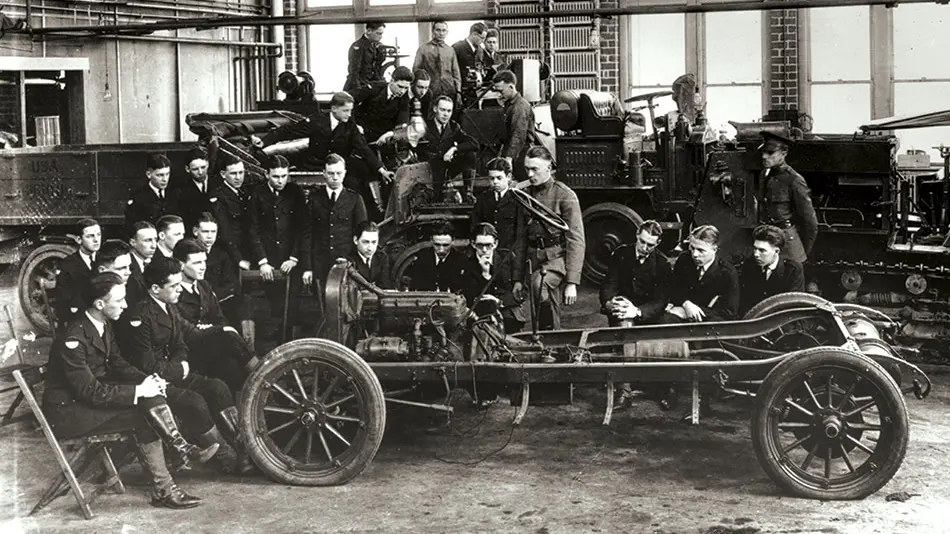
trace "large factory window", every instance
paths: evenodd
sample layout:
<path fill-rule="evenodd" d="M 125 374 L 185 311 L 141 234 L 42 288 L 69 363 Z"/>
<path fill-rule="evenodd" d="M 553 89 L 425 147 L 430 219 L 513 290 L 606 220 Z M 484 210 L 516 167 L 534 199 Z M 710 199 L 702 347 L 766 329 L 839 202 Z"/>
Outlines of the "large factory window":
<path fill-rule="evenodd" d="M 309 27 L 310 42 L 313 50 L 320 53 L 310 53 L 310 72 L 315 76 L 315 90 L 321 98 L 328 100 L 330 95 L 334 92 L 342 90 L 347 75 L 348 61 L 348 49 L 356 39 L 353 25 L 317 25 Z"/>
<path fill-rule="evenodd" d="M 814 132 L 835 133 L 852 132 L 871 118 L 870 86 L 870 12 L 868 7 L 841 7 L 809 10 L 811 59 L 810 84 Z"/>
<path fill-rule="evenodd" d="M 399 46 L 399 55 L 404 55 L 408 57 L 399 59 L 399 65 L 409 67 L 411 70 L 415 55 L 420 43 L 420 28 L 418 24 L 414 23 L 396 23 L 392 24 L 387 24 L 382 41 L 383 44 L 393 46 Z"/>
<path fill-rule="evenodd" d="M 950 47 L 950 35 L 945 30 L 950 19 L 946 6 L 917 4 L 904 6 L 894 12 L 894 110 L 896 115 L 916 114 L 947 109 L 946 96 L 950 90 L 950 64 L 945 61 L 929 61 L 925 59 L 938 57 Z M 950 144 L 950 127 L 942 127 L 898 131 L 897 135 L 901 142 L 901 152 L 911 149 L 927 150 L 933 161 L 940 161 L 939 151 L 931 147 Z"/>
<path fill-rule="evenodd" d="M 630 16 L 630 60 L 629 77 L 630 95 L 636 95 L 669 89 L 675 79 L 686 72 L 686 57 L 685 16 L 681 14 L 650 15 Z M 658 105 L 654 112 L 658 116 L 677 109 L 674 101 L 669 98 L 663 98 L 655 101 Z M 643 100 L 627 105 L 629 109 L 635 109 L 646 104 Z M 643 108 L 644 115 L 649 116 L 649 111 Z M 648 125 L 648 131 L 652 131 L 652 125 Z"/>
<path fill-rule="evenodd" d="M 740 12 L 706 13 L 705 17 L 706 51 L 706 114 L 710 124 L 717 128 L 724 125 L 730 120 L 749 122 L 762 118 L 762 84 L 763 80 L 762 43 L 762 11 Z"/>

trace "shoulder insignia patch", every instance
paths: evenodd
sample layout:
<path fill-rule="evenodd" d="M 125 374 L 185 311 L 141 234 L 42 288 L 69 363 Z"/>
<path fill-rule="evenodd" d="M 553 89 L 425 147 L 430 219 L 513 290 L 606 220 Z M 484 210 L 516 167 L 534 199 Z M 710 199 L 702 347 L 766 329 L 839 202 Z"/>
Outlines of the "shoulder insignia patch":
<path fill-rule="evenodd" d="M 128 205 L 132 205 L 134 202 L 134 200 L 133 199 L 129 199 L 127 203 Z"/>
<path fill-rule="evenodd" d="M 360 50 L 360 46 L 359 45 L 355 45 L 351 48 L 354 50 Z"/>
<path fill-rule="evenodd" d="M 209 202 L 213 203 L 217 201 L 218 200 L 217 197 L 211 197 L 210 199 L 209 197 Z"/>
<path fill-rule="evenodd" d="M 137 327 L 141 326 L 142 322 L 141 320 L 132 320 L 128 323 L 134 328 L 139 328 Z"/>
<path fill-rule="evenodd" d="M 67 348 L 71 350 L 78 348 L 79 344 L 80 344 L 78 340 L 72 339 L 70 339 L 65 342 L 66 349 Z"/>
<path fill-rule="evenodd" d="M 76 307 L 71 307 L 70 310 L 70 312 L 74 314 L 78 312 L 78 308 Z"/>

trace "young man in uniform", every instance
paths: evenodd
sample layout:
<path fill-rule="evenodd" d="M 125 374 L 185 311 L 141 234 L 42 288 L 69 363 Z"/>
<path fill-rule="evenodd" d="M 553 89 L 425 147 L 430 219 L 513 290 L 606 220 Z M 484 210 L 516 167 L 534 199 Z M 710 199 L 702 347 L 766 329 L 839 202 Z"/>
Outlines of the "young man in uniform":
<path fill-rule="evenodd" d="M 465 202 L 474 202 L 473 193 L 476 161 L 477 143 L 459 124 L 451 119 L 454 109 L 454 103 L 449 97 L 440 96 L 435 99 L 432 116 L 427 122 L 425 142 L 419 145 L 419 160 L 430 162 L 435 199 L 442 201 L 444 184 L 459 174 L 463 176 L 464 190 L 463 198 Z"/>
<path fill-rule="evenodd" d="M 760 212 L 760 219 L 763 223 L 775 226 L 783 230 L 785 239 L 785 244 L 781 255 L 804 265 L 817 237 L 818 229 L 817 218 L 805 179 L 787 164 L 785 160 L 792 142 L 788 139 L 769 132 L 762 132 L 763 142 L 759 147 L 763 169 L 759 182 L 761 207 Z"/>
<path fill-rule="evenodd" d="M 420 252 L 411 264 L 405 269 L 404 278 L 408 278 L 407 288 L 411 291 L 448 291 L 458 293 L 465 291 L 466 285 L 462 278 L 462 272 L 465 266 L 465 259 L 462 253 L 453 249 L 453 227 L 446 221 L 440 221 L 430 227 L 430 236 L 431 248 Z"/>
<path fill-rule="evenodd" d="M 525 169 L 524 161 L 526 152 L 536 140 L 534 112 L 530 104 L 517 90 L 517 76 L 512 72 L 505 69 L 496 73 L 492 80 L 494 90 L 499 93 L 504 104 L 505 127 L 501 141 L 502 145 L 501 156 L 507 159 L 512 165 L 516 180 L 520 182 L 528 178 L 524 173 Z"/>
<path fill-rule="evenodd" d="M 152 505 L 176 509 L 192 508 L 201 504 L 202 500 L 186 493 L 177 486 L 166 465 L 162 441 L 184 461 L 194 460 L 205 462 L 217 452 L 217 444 L 203 449 L 189 443 L 182 437 L 165 396 L 180 394 L 163 379 L 154 374 L 147 375 L 127 362 L 122 356 L 115 338 L 112 325 L 126 308 L 124 284 L 120 276 L 113 273 L 102 273 L 93 277 L 85 287 L 83 312 L 71 320 L 52 345 L 43 397 L 43 408 L 56 435 L 62 438 L 133 430 L 144 468 L 152 480 Z M 184 420 L 190 417 L 188 413 L 178 413 Z"/>
<path fill-rule="evenodd" d="M 501 310 L 505 332 L 511 334 L 519 331 L 524 327 L 525 317 L 521 305 L 524 299 L 523 285 L 520 278 L 515 278 L 515 257 L 509 250 L 498 248 L 498 235 L 496 230 L 490 223 L 479 223 L 474 229 L 471 235 L 471 245 L 474 253 L 469 257 L 463 270 L 463 293 L 470 308 L 474 305 L 477 298 L 483 295 L 492 295 L 501 301 Z"/>
<path fill-rule="evenodd" d="M 735 319 L 738 311 L 740 298 L 738 276 L 734 267 L 727 261 L 718 256 L 719 234 L 717 227 L 705 225 L 693 230 L 690 235 L 688 249 L 690 253 L 681 255 L 676 262 L 673 269 L 669 301 L 663 323 L 724 321 Z"/>
<path fill-rule="evenodd" d="M 244 187 L 245 177 L 244 163 L 231 155 L 224 160 L 224 166 L 220 172 L 223 182 L 211 192 L 209 199 L 211 206 L 211 212 L 218 225 L 218 242 L 229 254 L 236 265 L 243 270 L 248 270 L 251 266 L 246 255 L 248 219 L 249 195 Z"/>
<path fill-rule="evenodd" d="M 194 149 L 188 153 L 185 171 L 189 178 L 178 190 L 178 210 L 177 214 L 183 218 L 186 228 L 191 228 L 195 225 L 198 215 L 211 209 L 208 170 L 209 163 L 207 154 L 202 149 Z"/>
<path fill-rule="evenodd" d="M 147 156 L 146 169 L 147 184 L 131 196 L 125 210 L 125 221 L 127 228 L 131 229 L 132 225 L 139 221 L 148 221 L 154 223 L 163 215 L 177 213 L 178 209 L 177 192 L 168 188 L 171 172 L 171 161 L 163 154 L 151 154 Z"/>
<path fill-rule="evenodd" d="M 132 249 L 131 275 L 127 283 L 127 300 L 130 307 L 136 305 L 147 293 L 143 274 L 146 266 L 152 259 L 157 249 L 157 231 L 152 223 L 145 221 L 139 221 L 133 225 L 129 243 Z"/>
<path fill-rule="evenodd" d="M 601 311 L 608 317 L 609 326 L 619 326 L 628 320 L 630 324 L 649 324 L 657 321 L 662 315 L 667 305 L 671 272 L 669 263 L 655 251 L 663 232 L 659 223 L 653 220 L 647 220 L 640 225 L 635 244 L 618 247 L 613 253 L 609 262 L 606 278 L 600 290 Z"/>
<path fill-rule="evenodd" d="M 525 152 L 524 167 L 530 183 L 528 191 L 533 198 L 564 219 L 568 226 L 566 231 L 551 228 L 540 221 L 532 219 L 527 228 L 527 258 L 532 261 L 531 290 L 539 297 L 537 309 L 539 330 L 560 329 L 562 304 L 573 305 L 577 299 L 577 287 L 580 283 L 586 244 L 581 207 L 576 194 L 567 186 L 555 180 L 553 174 L 553 158 L 546 148 L 536 145 Z M 541 266 L 545 271 L 542 277 Z"/>
<path fill-rule="evenodd" d="M 83 285 L 92 277 L 95 257 L 101 246 L 101 228 L 97 221 L 87 218 L 79 221 L 75 227 L 77 232 L 74 238 L 79 247 L 78 251 L 61 260 L 56 278 L 56 299 L 54 308 L 59 326 L 63 327 L 77 314 L 83 309 L 82 296 Z"/>
<path fill-rule="evenodd" d="M 522 206 L 515 200 L 510 192 L 512 177 L 512 166 L 505 158 L 495 158 L 488 163 L 487 170 L 491 185 L 490 189 L 479 195 L 474 207 L 472 217 L 472 225 L 473 231 L 480 223 L 491 223 L 498 233 L 498 248 L 509 250 L 514 256 L 514 279 L 523 280 L 527 247 L 527 216 Z"/>
<path fill-rule="evenodd" d="M 160 255 L 166 257 L 172 257 L 175 245 L 185 236 L 185 227 L 183 219 L 177 215 L 171 214 L 160 217 L 156 224 L 156 228 L 158 233 L 157 250 Z"/>
<path fill-rule="evenodd" d="M 366 22 L 364 34 L 355 42 L 351 46 L 348 53 L 348 74 L 342 91 L 350 92 L 375 82 L 383 80 L 381 68 L 385 58 L 379 44 L 384 34 L 386 24 L 380 21 Z"/>
<path fill-rule="evenodd" d="M 792 259 L 780 257 L 785 244 L 785 233 L 777 227 L 762 224 L 753 231 L 753 256 L 745 260 L 742 265 L 739 278 L 740 288 L 740 303 L 739 314 L 743 316 L 755 305 L 769 297 L 783 293 L 804 291 L 804 279 L 802 265 Z"/>
<path fill-rule="evenodd" d="M 218 244 L 218 223 L 210 212 L 205 212 L 199 215 L 196 225 L 193 229 L 193 234 L 197 240 L 204 248 L 207 254 L 207 267 L 204 278 L 210 285 L 218 299 L 221 309 L 229 324 L 242 326 L 242 331 L 247 332 L 249 325 L 244 322 L 248 320 L 243 297 L 240 293 L 238 284 L 239 268 L 230 255 L 222 245 Z"/>
<path fill-rule="evenodd" d="M 393 289 L 390 270 L 390 260 L 384 251 L 377 250 L 379 235 L 379 228 L 374 222 L 366 220 L 355 226 L 353 232 L 354 249 L 347 258 L 356 266 L 359 273 L 370 282 L 383 289 Z"/>

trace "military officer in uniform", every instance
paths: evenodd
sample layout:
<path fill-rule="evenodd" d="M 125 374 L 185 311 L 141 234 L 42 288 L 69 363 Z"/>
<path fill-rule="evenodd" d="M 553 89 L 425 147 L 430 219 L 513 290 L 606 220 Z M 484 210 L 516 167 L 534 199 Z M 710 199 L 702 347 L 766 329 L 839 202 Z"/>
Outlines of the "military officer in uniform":
<path fill-rule="evenodd" d="M 763 131 L 762 135 L 764 140 L 759 149 L 764 170 L 759 178 L 760 220 L 783 230 L 785 235 L 785 245 L 782 251 L 782 257 L 789 258 L 804 264 L 816 239 L 818 231 L 818 222 L 805 179 L 785 162 L 792 141 L 788 139 L 772 133 Z"/>
<path fill-rule="evenodd" d="M 769 297 L 783 293 L 804 291 L 804 279 L 802 265 L 791 259 L 781 257 L 781 252 L 785 244 L 784 232 L 775 226 L 762 225 L 753 230 L 753 256 L 745 260 L 742 265 L 739 278 L 740 288 L 740 304 L 739 313 L 742 317 L 755 305 Z"/>
<path fill-rule="evenodd" d="M 77 233 L 74 238 L 80 248 L 62 260 L 56 278 L 56 298 L 55 307 L 56 315 L 61 327 L 66 325 L 71 319 L 83 309 L 81 288 L 93 275 L 93 263 L 102 243 L 101 238 L 101 228 L 98 222 L 93 219 L 83 219 L 75 226 Z"/>
<path fill-rule="evenodd" d="M 242 161 L 232 156 L 228 156 L 220 173 L 223 183 L 214 189 L 209 196 L 211 211 L 218 225 L 218 239 L 221 245 L 229 254 L 240 269 L 246 270 L 250 269 L 250 263 L 246 256 L 246 241 L 248 221 L 249 194 L 243 186 L 245 181 L 245 168 Z"/>
<path fill-rule="evenodd" d="M 189 179 L 182 184 L 178 190 L 178 210 L 176 214 L 182 217 L 185 222 L 186 229 L 192 228 L 195 224 L 198 216 L 202 213 L 211 209 L 209 195 L 208 156 L 202 149 L 195 149 L 189 152 L 185 169 Z"/>
<path fill-rule="evenodd" d="M 364 34 L 350 46 L 348 57 L 348 73 L 343 90 L 349 92 L 369 84 L 383 80 L 381 68 L 385 58 L 382 50 L 379 45 L 384 33 L 385 27 L 385 22 L 374 21 L 366 24 Z"/>
<path fill-rule="evenodd" d="M 499 93 L 504 103 L 505 129 L 501 140 L 502 144 L 501 156 L 505 158 L 512 164 L 516 179 L 520 182 L 527 178 L 522 172 L 527 169 L 523 163 L 526 156 L 526 152 L 536 141 L 534 112 L 530 104 L 517 90 L 517 76 L 509 70 L 501 70 L 492 79 L 493 89 Z"/>
<path fill-rule="evenodd" d="M 329 154 L 325 168 L 326 182 L 325 190 L 318 190 L 309 197 L 309 216 L 310 224 L 304 229 L 307 233 L 303 238 L 304 251 L 301 253 L 303 265 L 303 284 L 308 285 L 315 280 L 319 282 L 319 293 L 321 298 L 327 275 L 337 258 L 346 258 L 354 246 L 352 238 L 354 228 L 367 219 L 366 207 L 358 192 L 342 187 L 347 168 L 345 160 L 337 154 Z"/>
<path fill-rule="evenodd" d="M 539 298 L 537 311 L 539 328 L 545 330 L 561 328 L 561 304 L 573 305 L 577 299 L 577 287 L 580 283 L 585 251 L 585 237 L 581 208 L 577 195 L 566 185 L 553 178 L 553 158 L 548 150 L 541 146 L 534 146 L 526 151 L 524 165 L 530 183 L 529 194 L 564 220 L 568 226 L 568 231 L 554 229 L 533 218 L 529 223 L 527 230 L 527 257 L 532 262 L 531 289 Z"/>
<path fill-rule="evenodd" d="M 132 249 L 131 275 L 127 282 L 127 299 L 129 307 L 135 306 L 147 293 L 143 275 L 145 268 L 157 251 L 157 231 L 154 225 L 147 221 L 139 221 L 133 225 L 129 243 Z"/>
<path fill-rule="evenodd" d="M 83 312 L 74 318 L 52 344 L 42 403 L 52 429 L 59 438 L 127 431 L 134 431 L 143 466 L 152 480 L 152 505 L 176 509 L 191 508 L 200 504 L 202 500 L 186 493 L 178 487 L 167 468 L 162 445 L 162 439 L 186 462 L 190 460 L 207 461 L 216 453 L 217 445 L 202 449 L 187 442 L 182 436 L 165 396 L 178 393 L 157 375 L 147 375 L 127 362 L 120 353 L 113 331 L 112 322 L 117 320 L 126 307 L 125 286 L 120 276 L 113 273 L 101 273 L 92 278 L 85 287 Z M 176 415 L 185 419 L 192 418 L 191 414 L 183 412 Z"/>
<path fill-rule="evenodd" d="M 513 276 L 515 280 L 523 280 L 527 246 L 527 218 L 523 208 L 514 198 L 510 190 L 512 175 L 512 164 L 503 158 L 495 158 L 486 165 L 491 187 L 477 197 L 472 216 L 472 229 L 483 223 L 491 223 L 497 231 L 498 248 L 510 251 L 514 256 L 514 271 Z"/>
<path fill-rule="evenodd" d="M 178 192 L 168 188 L 171 171 L 171 162 L 164 154 L 151 154 L 147 157 L 146 170 L 147 184 L 131 196 L 125 210 L 125 224 L 131 231 L 131 226 L 136 222 L 145 220 L 154 223 L 163 215 L 178 213 Z"/>
<path fill-rule="evenodd" d="M 178 259 L 156 256 L 146 268 L 144 275 L 149 294 L 123 316 L 118 337 L 123 353 L 133 365 L 145 372 L 157 374 L 170 385 L 195 394 L 199 397 L 188 412 L 197 417 L 188 435 L 197 437 L 197 442 L 203 446 L 219 445 L 216 463 L 224 472 L 233 472 L 237 465 L 237 456 L 231 445 L 237 437 L 237 411 L 227 385 L 220 380 L 203 376 L 192 369 L 185 337 L 193 327 L 182 318 L 176 306 L 182 291 L 182 267 Z M 219 430 L 212 417 L 216 417 L 229 430 L 227 439 Z"/>

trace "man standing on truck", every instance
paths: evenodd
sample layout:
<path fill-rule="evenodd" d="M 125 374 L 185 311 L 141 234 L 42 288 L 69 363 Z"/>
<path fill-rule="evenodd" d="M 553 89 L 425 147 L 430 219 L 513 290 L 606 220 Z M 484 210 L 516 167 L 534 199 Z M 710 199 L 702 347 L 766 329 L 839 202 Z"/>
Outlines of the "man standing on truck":
<path fill-rule="evenodd" d="M 505 119 L 505 128 L 502 134 L 502 146 L 500 156 L 505 158 L 512 164 L 515 174 L 515 179 L 520 182 L 526 179 L 525 173 L 526 167 L 524 163 L 526 152 L 537 139 L 535 131 L 535 118 L 531 104 L 517 91 L 517 76 L 509 70 L 502 70 L 495 75 L 492 80 L 494 90 L 500 94 L 505 107 L 504 115 Z"/>
<path fill-rule="evenodd" d="M 817 237 L 818 225 L 816 214 L 809 193 L 809 189 L 804 178 L 785 162 L 792 141 L 779 135 L 762 131 L 763 142 L 759 147 L 764 171 L 759 177 L 760 221 L 784 230 L 785 244 L 781 256 L 804 264 Z"/>
<path fill-rule="evenodd" d="M 56 294 L 55 311 L 60 326 L 64 326 L 77 314 L 83 309 L 82 293 L 84 284 L 92 277 L 95 257 L 101 246 L 101 229 L 99 223 L 93 219 L 81 219 L 76 226 L 75 242 L 79 245 L 79 249 L 62 260 L 56 278 Z"/>
<path fill-rule="evenodd" d="M 524 167 L 530 183 L 529 192 L 533 198 L 564 219 L 569 229 L 565 231 L 552 228 L 535 219 L 530 220 L 527 229 L 528 242 L 527 257 L 532 263 L 531 290 L 538 298 L 537 312 L 539 329 L 546 330 L 559 329 L 561 324 L 561 304 L 573 305 L 577 299 L 577 287 L 580 282 L 586 244 L 580 204 L 577 196 L 571 188 L 553 178 L 553 157 L 547 149 L 541 146 L 530 147 L 525 154 Z"/>
<path fill-rule="evenodd" d="M 380 42 L 384 34 L 386 24 L 380 21 L 366 22 L 364 34 L 351 45 L 348 54 L 348 73 L 343 90 L 349 92 L 374 82 L 383 80 L 381 67 L 385 59 L 384 53 L 380 46 Z"/>
<path fill-rule="evenodd" d="M 178 192 L 168 188 L 171 171 L 171 162 L 164 154 L 151 154 L 147 156 L 146 169 L 147 184 L 131 196 L 125 211 L 125 223 L 130 232 L 133 225 L 139 221 L 148 221 L 154 224 L 162 215 L 178 213 Z"/>

